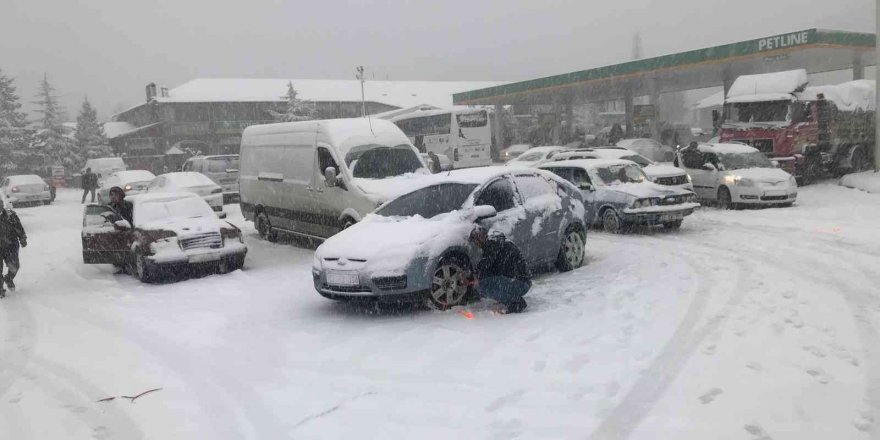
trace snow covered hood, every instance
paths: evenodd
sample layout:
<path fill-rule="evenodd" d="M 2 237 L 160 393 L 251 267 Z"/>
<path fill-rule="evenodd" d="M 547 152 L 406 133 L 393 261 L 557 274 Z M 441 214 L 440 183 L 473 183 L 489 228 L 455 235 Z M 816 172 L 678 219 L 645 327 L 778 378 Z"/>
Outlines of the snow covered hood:
<path fill-rule="evenodd" d="M 661 185 L 648 181 L 637 183 L 631 183 L 603 186 L 602 188 L 632 196 L 638 198 L 666 197 L 670 196 L 691 194 L 691 192 L 674 186 Z"/>
<path fill-rule="evenodd" d="M 735 175 L 753 180 L 757 182 L 772 183 L 786 182 L 790 180 L 791 175 L 783 170 L 775 168 L 748 168 L 746 169 L 737 169 L 728 171 L 728 175 Z"/>
<path fill-rule="evenodd" d="M 137 228 L 147 230 L 164 230 L 171 231 L 181 237 L 184 237 L 189 235 L 213 232 L 219 232 L 223 224 L 219 219 L 208 217 L 200 217 L 196 218 L 174 218 L 163 220 L 149 222 L 142 224 L 136 224 Z"/>
<path fill-rule="evenodd" d="M 669 177 L 680 176 L 686 174 L 683 170 L 673 166 L 667 165 L 656 164 L 652 164 L 642 168 L 645 174 L 652 178 Z"/>

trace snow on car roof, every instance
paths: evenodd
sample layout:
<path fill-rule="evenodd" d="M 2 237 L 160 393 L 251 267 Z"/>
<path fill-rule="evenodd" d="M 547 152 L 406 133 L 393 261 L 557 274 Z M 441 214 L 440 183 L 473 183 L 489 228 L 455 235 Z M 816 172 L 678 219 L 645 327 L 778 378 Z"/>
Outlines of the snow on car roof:
<path fill-rule="evenodd" d="M 173 172 L 160 175 L 159 177 L 165 177 L 171 181 L 175 186 L 182 187 L 190 187 L 201 186 L 216 185 L 211 179 L 199 172 Z"/>
<path fill-rule="evenodd" d="M 629 164 L 638 165 L 631 161 L 620 159 L 577 159 L 573 160 L 567 160 L 555 162 L 552 162 L 540 165 L 541 168 L 568 167 L 575 166 L 587 169 L 593 169 L 603 167 L 608 167 L 618 165 L 624 165 Z"/>
<path fill-rule="evenodd" d="M 720 154 L 743 154 L 757 152 L 758 150 L 745 144 L 733 143 L 718 143 L 716 144 L 700 144 L 698 148 L 702 152 L 710 152 Z"/>
<path fill-rule="evenodd" d="M 859 110 L 872 111 L 876 109 L 876 82 L 872 80 L 856 80 L 834 85 L 818 86 L 807 87 L 803 92 L 798 94 L 799 98 L 803 100 L 813 101 L 818 99 L 818 94 L 822 93 L 826 99 L 833 102 L 840 109 L 846 111 L 852 111 Z"/>
<path fill-rule="evenodd" d="M 638 143 L 648 143 L 656 145 L 661 143 L 653 139 L 647 138 L 631 138 L 629 139 L 624 139 L 617 142 L 616 146 L 620 147 L 629 148 L 627 147 Z"/>
<path fill-rule="evenodd" d="M 151 180 L 156 177 L 153 173 L 147 170 L 128 170 L 124 171 L 117 171 L 110 176 L 116 178 L 123 182 L 146 181 Z"/>

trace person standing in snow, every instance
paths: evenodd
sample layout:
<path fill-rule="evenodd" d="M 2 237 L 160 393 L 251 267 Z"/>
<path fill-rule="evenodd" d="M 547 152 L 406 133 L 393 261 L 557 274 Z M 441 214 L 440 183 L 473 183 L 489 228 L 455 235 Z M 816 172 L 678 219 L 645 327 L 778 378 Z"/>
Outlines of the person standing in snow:
<path fill-rule="evenodd" d="M 15 291 L 15 285 L 13 281 L 20 267 L 19 254 L 19 247 L 27 247 L 27 237 L 19 218 L 12 209 L 8 209 L 5 207 L 0 207 L 0 279 L 0 298 L 5 297 L 4 283 L 10 290 Z M 3 277 L 3 268 L 4 262 L 7 267 L 7 273 Z"/>
<path fill-rule="evenodd" d="M 432 167 L 432 172 L 434 173 L 438 173 L 442 171 L 441 161 L 440 160 L 438 155 L 432 151 L 428 151 L 428 155 L 431 161 Z"/>
<path fill-rule="evenodd" d="M 109 190 L 110 200 L 109 206 L 118 214 L 131 225 L 133 226 L 133 204 L 130 202 L 125 200 L 125 194 L 121 187 L 115 186 Z"/>
<path fill-rule="evenodd" d="M 528 306 L 523 297 L 531 288 L 531 276 L 525 261 L 519 249 L 500 232 L 495 232 L 490 235 L 485 228 L 478 226 L 470 233 L 470 239 L 482 252 L 482 257 L 476 268 L 476 275 L 478 280 L 474 282 L 481 296 L 493 299 L 505 306 L 503 313 L 520 313 Z"/>
<path fill-rule="evenodd" d="M 87 168 L 85 172 L 82 176 L 82 185 L 83 193 L 82 197 L 81 204 L 85 202 L 86 197 L 90 192 L 91 196 L 91 203 L 95 203 L 95 192 L 98 187 L 98 182 L 97 175 L 91 172 L 91 168 Z"/>

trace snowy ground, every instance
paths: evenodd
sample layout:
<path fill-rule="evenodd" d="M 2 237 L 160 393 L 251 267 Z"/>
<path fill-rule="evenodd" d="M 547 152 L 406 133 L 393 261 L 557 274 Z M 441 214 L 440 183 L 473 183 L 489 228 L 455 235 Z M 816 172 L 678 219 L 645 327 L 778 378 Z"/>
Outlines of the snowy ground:
<path fill-rule="evenodd" d="M 55 205 L 17 210 L 30 234 L 16 291 L 0 302 L 0 439 L 86 438 L 149 439 L 413 438 L 774 439 L 880 439 L 880 196 L 826 183 L 802 189 L 794 208 L 725 212 L 707 208 L 687 218 L 680 232 L 613 236 L 594 231 L 588 239 L 588 265 L 569 274 L 542 274 L 529 296 L 530 309 L 523 315 L 494 316 L 486 303 L 472 306 L 473 319 L 458 312 L 364 310 L 324 300 L 310 286 L 311 250 L 288 243 L 270 244 L 259 240 L 234 206 L 229 219 L 245 228 L 250 249 L 245 271 L 159 285 L 143 285 L 106 267 L 81 264 L 79 193 L 62 190 Z M 159 387 L 163 388 L 136 400 L 95 401 L 112 396 L 131 395 Z"/>
<path fill-rule="evenodd" d="M 865 172 L 848 174 L 840 178 L 840 184 L 847 187 L 857 189 L 871 193 L 880 194 L 880 173 L 872 171 L 867 171 Z"/>

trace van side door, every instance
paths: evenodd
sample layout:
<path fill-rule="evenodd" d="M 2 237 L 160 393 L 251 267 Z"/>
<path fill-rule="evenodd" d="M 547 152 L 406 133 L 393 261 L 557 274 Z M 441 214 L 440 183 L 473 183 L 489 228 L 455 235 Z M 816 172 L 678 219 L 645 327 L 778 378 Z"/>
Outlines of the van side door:
<path fill-rule="evenodd" d="M 343 179 L 341 160 L 337 160 L 331 149 L 326 144 L 318 144 L 315 150 L 314 169 L 312 187 L 311 191 L 315 213 L 311 220 L 316 231 L 315 235 L 322 237 L 329 237 L 340 231 L 343 225 L 340 219 L 343 211 L 351 205 L 349 189 Z M 332 186 L 327 183 L 325 176 L 325 170 L 332 167 L 336 172 L 336 184 Z"/>

